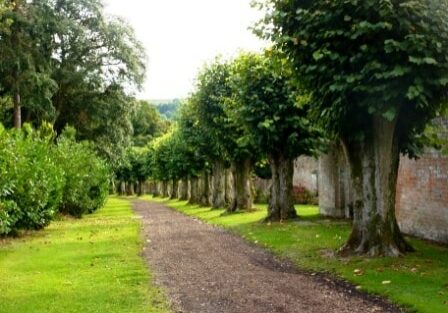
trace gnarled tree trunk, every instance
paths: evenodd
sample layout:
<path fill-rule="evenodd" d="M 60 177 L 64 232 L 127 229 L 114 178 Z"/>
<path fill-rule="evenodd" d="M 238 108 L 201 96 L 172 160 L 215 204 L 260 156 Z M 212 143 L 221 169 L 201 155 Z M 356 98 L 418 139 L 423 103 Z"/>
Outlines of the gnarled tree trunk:
<path fill-rule="evenodd" d="M 271 189 L 268 209 L 268 215 L 265 221 L 280 221 L 290 219 L 297 218 L 297 214 L 294 207 L 294 203 L 292 191 L 293 187 L 294 159 L 287 156 L 281 153 L 276 154 L 270 154 L 269 159 L 272 175 Z"/>
<path fill-rule="evenodd" d="M 179 181 L 177 179 L 173 179 L 172 182 L 172 188 L 171 192 L 170 199 L 178 199 L 179 197 Z"/>
<path fill-rule="evenodd" d="M 211 203 L 213 209 L 218 209 L 226 207 L 225 198 L 225 168 L 224 161 L 220 160 L 214 161 L 213 170 L 213 178 L 212 199 Z"/>
<path fill-rule="evenodd" d="M 209 206 L 210 204 L 210 176 L 208 172 L 209 171 L 204 171 L 201 178 L 200 179 L 200 204 L 203 206 Z"/>
<path fill-rule="evenodd" d="M 251 210 L 253 205 L 252 182 L 251 178 L 252 164 L 251 160 L 247 158 L 237 162 L 232 163 L 233 179 L 233 196 L 232 202 L 228 210 L 230 212 L 234 212 L 238 210 Z"/>
<path fill-rule="evenodd" d="M 183 201 L 188 200 L 189 182 L 190 181 L 186 178 L 185 178 L 183 179 L 182 179 L 179 190 L 180 190 L 180 192 L 179 199 Z"/>
<path fill-rule="evenodd" d="M 190 194 L 189 200 L 189 204 L 198 204 L 200 203 L 199 186 L 199 179 L 196 177 L 191 177 L 190 180 L 189 186 L 190 190 L 189 194 Z"/>
<path fill-rule="evenodd" d="M 343 139 L 344 148 L 350 167 L 350 173 L 352 181 L 353 193 L 354 218 L 352 232 L 342 251 L 373 256 L 381 255 L 398 256 L 413 248 L 406 242 L 399 229 L 395 215 L 396 186 L 399 164 L 399 150 L 396 135 L 396 121 L 391 122 L 379 117 L 374 117 L 372 121 L 373 131 L 371 138 L 367 138 L 363 141 L 354 143 Z"/>

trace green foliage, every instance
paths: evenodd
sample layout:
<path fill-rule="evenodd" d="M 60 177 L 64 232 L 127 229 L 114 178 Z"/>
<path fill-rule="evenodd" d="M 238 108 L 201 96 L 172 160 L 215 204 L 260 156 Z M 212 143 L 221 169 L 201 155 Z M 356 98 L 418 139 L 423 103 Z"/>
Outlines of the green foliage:
<path fill-rule="evenodd" d="M 102 207 L 109 191 L 109 177 L 110 173 L 109 168 L 104 161 L 97 156 L 89 143 L 85 142 L 76 142 L 75 137 L 75 132 L 73 128 L 66 128 L 58 139 L 56 155 L 57 163 L 63 171 L 65 181 L 62 200 L 60 207 L 60 211 L 73 216 L 80 217 L 85 214 L 93 212 Z"/>
<path fill-rule="evenodd" d="M 282 59 L 270 52 L 266 52 L 266 55 L 261 55 L 249 53 L 241 54 L 235 61 L 232 68 L 231 83 L 233 92 L 228 111 L 231 118 L 244 129 L 246 135 L 264 154 L 281 154 L 293 158 L 300 154 L 310 154 L 316 146 L 315 138 L 318 132 L 309 122 L 306 108 L 308 96 L 300 92 L 290 78 L 290 70 Z"/>
<path fill-rule="evenodd" d="M 158 113 L 158 108 L 146 101 L 136 101 L 136 107 L 132 117 L 133 135 L 133 145 L 141 147 L 145 146 L 153 139 L 167 132 L 170 125 L 170 123 L 162 118 L 159 112 Z"/>
<path fill-rule="evenodd" d="M 33 130 L 29 124 L 25 124 L 22 130 L 5 130 L 1 125 L 0 130 L 0 193 L 0 235 L 13 233 L 23 229 L 40 229 L 48 225 L 59 211 L 77 216 L 93 211 L 102 206 L 108 193 L 109 179 L 109 170 L 105 163 L 94 152 L 90 145 L 86 143 L 77 143 L 74 138 L 75 134 L 74 130 L 68 128 L 58 141 L 58 145 L 54 144 L 55 135 L 50 124 L 44 124 L 37 130 Z"/>
<path fill-rule="evenodd" d="M 439 1 L 427 0 L 418 1 L 374 0 L 325 1 L 267 0 L 260 4 L 268 12 L 257 30 L 274 41 L 294 65 L 294 71 L 312 92 L 312 108 L 315 117 L 331 134 L 359 139 L 370 135 L 372 115 L 379 116 L 390 121 L 396 120 L 400 150 L 411 155 L 418 154 L 422 146 L 417 139 L 429 121 L 435 117 L 447 98 L 446 88 L 448 81 L 448 2 L 444 0 Z"/>
<path fill-rule="evenodd" d="M 2 128 L 0 130 L 0 170 L 1 174 L 0 179 L 0 234 L 6 234 L 21 229 L 39 229 L 48 225 L 58 211 L 59 205 L 62 198 L 62 189 L 64 185 L 64 178 L 62 169 L 58 167 L 54 156 L 51 142 L 53 134 L 48 135 L 44 130 L 34 131 L 26 124 L 23 131 L 7 131 Z"/>
<path fill-rule="evenodd" d="M 152 100 L 149 102 L 153 103 L 158 111 L 165 119 L 170 120 L 175 120 L 178 116 L 178 112 L 180 107 L 182 103 L 180 99 L 175 99 L 173 100 Z"/>

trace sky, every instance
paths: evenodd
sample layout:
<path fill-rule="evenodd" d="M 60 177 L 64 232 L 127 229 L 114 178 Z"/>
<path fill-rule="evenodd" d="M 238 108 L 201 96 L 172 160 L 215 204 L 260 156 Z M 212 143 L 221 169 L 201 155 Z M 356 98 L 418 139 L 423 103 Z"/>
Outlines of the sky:
<path fill-rule="evenodd" d="M 118 15 L 126 19 L 134 27 L 137 37 L 144 45 L 148 57 L 147 70 L 147 79 L 142 92 L 138 97 L 144 99 L 164 99 L 185 98 L 193 90 L 195 77 L 200 67 L 206 62 L 214 59 L 216 55 L 232 56 L 240 50 L 246 50 L 255 51 L 260 50 L 267 44 L 255 36 L 248 28 L 261 17 L 261 13 L 250 7 L 250 0 L 104 0 L 108 14 Z"/>

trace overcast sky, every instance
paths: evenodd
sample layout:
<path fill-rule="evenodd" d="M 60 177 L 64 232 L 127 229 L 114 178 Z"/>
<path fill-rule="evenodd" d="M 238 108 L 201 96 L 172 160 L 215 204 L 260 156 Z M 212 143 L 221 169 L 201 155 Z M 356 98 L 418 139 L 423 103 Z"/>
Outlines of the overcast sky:
<path fill-rule="evenodd" d="M 166 99 L 186 97 L 192 90 L 194 79 L 198 69 L 205 62 L 211 60 L 218 54 L 228 56 L 234 54 L 239 50 L 260 50 L 264 44 L 248 28 L 260 17 L 260 13 L 250 7 L 250 0 L 104 0 L 107 12 L 124 17 L 134 28 L 138 38 L 144 45 L 148 54 L 147 79 L 144 92 L 138 97 L 148 99 Z"/>

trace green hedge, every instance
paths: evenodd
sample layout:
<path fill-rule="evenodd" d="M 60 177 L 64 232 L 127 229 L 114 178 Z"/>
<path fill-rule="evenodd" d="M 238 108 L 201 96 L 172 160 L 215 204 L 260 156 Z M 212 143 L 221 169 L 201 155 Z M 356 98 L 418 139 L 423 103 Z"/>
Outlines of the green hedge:
<path fill-rule="evenodd" d="M 72 136 L 63 135 L 58 141 L 58 145 L 54 144 L 55 138 L 50 125 L 45 125 L 36 132 L 29 125 L 25 125 L 23 130 L 6 130 L 0 124 L 0 235 L 10 234 L 23 229 L 41 229 L 50 223 L 58 212 L 68 213 L 79 217 L 83 214 L 98 209 L 103 203 L 106 197 L 109 181 L 109 172 L 105 163 L 97 157 L 89 145 L 84 143 L 77 143 Z"/>

